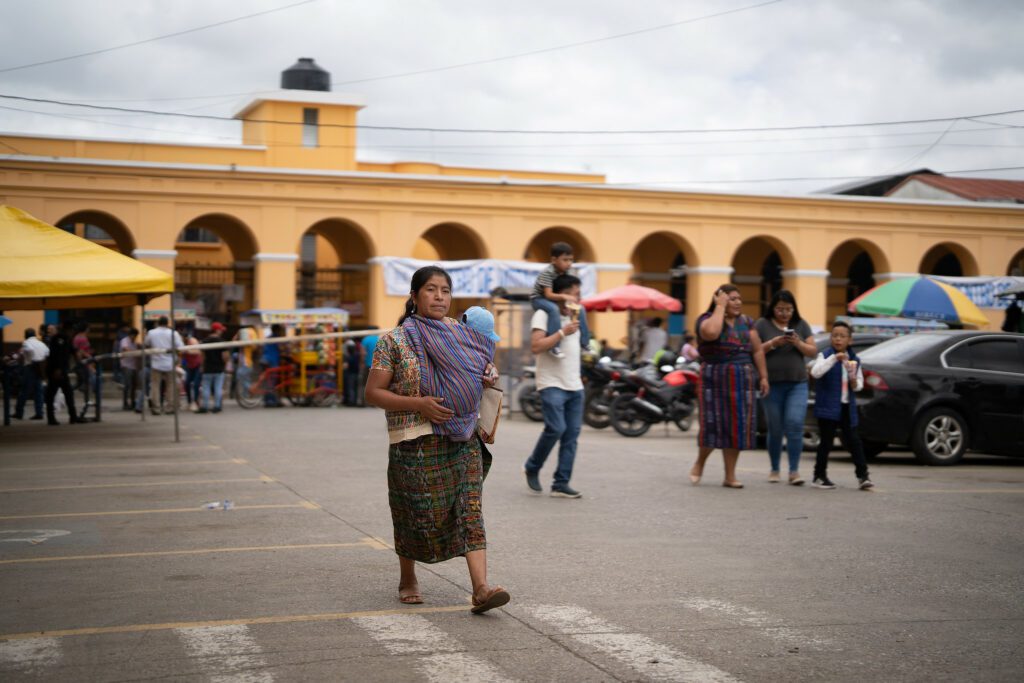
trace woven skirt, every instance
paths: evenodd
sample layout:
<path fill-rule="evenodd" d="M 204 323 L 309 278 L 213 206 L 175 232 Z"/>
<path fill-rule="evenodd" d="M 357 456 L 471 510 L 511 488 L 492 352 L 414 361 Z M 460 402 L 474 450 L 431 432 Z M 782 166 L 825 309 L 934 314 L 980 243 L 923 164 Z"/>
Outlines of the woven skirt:
<path fill-rule="evenodd" d="M 487 548 L 481 508 L 482 483 L 490 464 L 490 454 L 483 451 L 480 441 L 474 436 L 469 442 L 455 442 L 445 436 L 429 435 L 391 445 L 389 449 L 388 484 L 396 553 L 401 556 L 425 563 L 435 563 Z"/>
<path fill-rule="evenodd" d="M 701 370 L 701 384 L 699 397 L 700 429 L 698 443 L 699 447 L 746 450 L 754 448 L 756 443 L 756 408 L 757 374 L 753 365 L 748 363 L 722 364 L 703 363 Z"/>

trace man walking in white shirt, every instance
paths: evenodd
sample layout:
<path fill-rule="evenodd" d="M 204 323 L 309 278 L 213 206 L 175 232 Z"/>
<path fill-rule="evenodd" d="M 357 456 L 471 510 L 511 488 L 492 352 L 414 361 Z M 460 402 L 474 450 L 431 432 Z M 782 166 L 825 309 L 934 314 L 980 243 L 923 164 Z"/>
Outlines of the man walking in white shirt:
<path fill-rule="evenodd" d="M 535 493 L 542 493 L 543 489 L 539 481 L 539 472 L 555 444 L 559 443 L 558 462 L 550 492 L 553 497 L 579 498 L 582 494 L 569 486 L 572 473 L 582 421 L 584 392 L 581 376 L 579 333 L 580 323 L 567 306 L 566 301 L 562 301 L 559 312 L 561 325 L 555 333 L 548 335 L 548 312 L 539 309 L 535 312 L 531 322 L 531 352 L 537 356 L 536 384 L 541 396 L 545 428 L 524 467 L 528 487 Z M 562 274 L 553 279 L 552 288 L 553 293 L 569 294 L 573 301 L 579 300 L 580 280 L 573 275 Z M 546 352 L 568 337 L 572 338 L 567 344 L 563 344 L 561 358 Z"/>
<path fill-rule="evenodd" d="M 49 348 L 36 337 L 35 329 L 29 328 L 25 330 L 25 340 L 21 348 L 21 354 L 23 366 L 23 382 L 13 417 L 17 419 L 23 419 L 25 404 L 29 398 L 33 398 L 35 411 L 32 420 L 40 420 L 43 416 L 44 395 L 43 380 L 44 363 L 49 355 Z"/>
<path fill-rule="evenodd" d="M 164 411 L 171 412 L 175 410 L 177 405 L 176 399 L 178 390 L 174 365 L 174 359 L 171 352 L 172 346 L 179 349 L 184 345 L 181 337 L 178 332 L 171 329 L 167 316 L 160 316 L 157 327 L 146 333 L 144 346 L 148 348 L 165 349 L 168 353 L 152 355 L 150 363 L 151 373 L 150 378 L 151 388 L 150 397 L 152 414 L 159 415 Z M 161 402 L 161 383 L 164 384 L 163 396 L 167 399 Z"/>

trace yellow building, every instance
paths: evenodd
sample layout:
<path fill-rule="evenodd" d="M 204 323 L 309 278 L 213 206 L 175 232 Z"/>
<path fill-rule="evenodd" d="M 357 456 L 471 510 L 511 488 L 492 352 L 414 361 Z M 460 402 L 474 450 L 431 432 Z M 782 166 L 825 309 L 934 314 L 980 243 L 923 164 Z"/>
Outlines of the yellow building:
<path fill-rule="evenodd" d="M 818 326 L 844 311 L 846 302 L 874 283 L 912 273 L 1006 275 L 1024 268 L 1024 207 L 1004 204 L 962 203 L 821 195 L 788 197 L 602 187 L 603 176 L 449 167 L 423 162 L 369 163 L 357 159 L 355 124 L 364 102 L 356 96 L 309 90 L 286 90 L 254 100 L 236 114 L 244 124 L 240 145 L 202 145 L 0 134 L 0 148 L 12 152 L 0 156 L 0 203 L 10 204 L 174 274 L 179 294 L 189 301 L 202 301 L 213 317 L 230 320 L 249 308 L 339 305 L 352 310 L 354 323 L 390 326 L 401 313 L 404 298 L 386 293 L 379 257 L 407 257 L 431 260 L 494 259 L 546 261 L 549 244 L 561 240 L 575 245 L 577 260 L 595 264 L 599 290 L 635 281 L 679 296 L 690 314 L 704 311 L 717 285 L 731 280 L 741 286 L 750 315 L 781 285 L 795 292 L 805 319 Z M 624 314 L 594 315 L 596 333 L 615 342 L 626 333 Z M 992 321 L 1001 320 L 1001 312 L 989 311 Z"/>

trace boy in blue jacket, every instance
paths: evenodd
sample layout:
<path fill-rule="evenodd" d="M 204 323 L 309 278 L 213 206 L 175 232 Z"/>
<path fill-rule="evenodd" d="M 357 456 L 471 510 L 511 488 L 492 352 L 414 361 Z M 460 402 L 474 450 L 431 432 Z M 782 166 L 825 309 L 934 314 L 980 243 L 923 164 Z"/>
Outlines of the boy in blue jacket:
<path fill-rule="evenodd" d="M 837 429 L 841 428 L 855 465 L 855 471 L 860 490 L 869 490 L 874 486 L 870 479 L 861 441 L 857 432 L 858 417 L 854 393 L 863 389 L 863 373 L 859 360 L 850 347 L 852 340 L 852 330 L 846 322 L 836 320 L 831 329 L 831 347 L 819 353 L 811 368 L 811 375 L 816 378 L 814 415 L 818 420 L 820 438 L 815 465 L 813 487 L 833 490 L 837 487 L 827 476 L 828 459 Z"/>

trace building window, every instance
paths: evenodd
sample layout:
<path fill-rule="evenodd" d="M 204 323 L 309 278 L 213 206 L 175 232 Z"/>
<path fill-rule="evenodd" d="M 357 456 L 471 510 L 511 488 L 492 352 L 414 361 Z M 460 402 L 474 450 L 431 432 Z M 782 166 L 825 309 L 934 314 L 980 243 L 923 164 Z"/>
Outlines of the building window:
<path fill-rule="evenodd" d="M 179 237 L 178 242 L 201 243 L 208 243 L 213 244 L 221 242 L 219 238 L 213 231 L 200 227 L 188 227 L 183 230 Z"/>
<path fill-rule="evenodd" d="M 312 108 L 303 108 L 302 146 L 313 148 L 318 147 L 318 109 Z"/>

